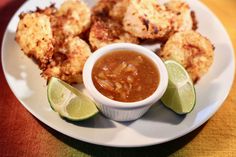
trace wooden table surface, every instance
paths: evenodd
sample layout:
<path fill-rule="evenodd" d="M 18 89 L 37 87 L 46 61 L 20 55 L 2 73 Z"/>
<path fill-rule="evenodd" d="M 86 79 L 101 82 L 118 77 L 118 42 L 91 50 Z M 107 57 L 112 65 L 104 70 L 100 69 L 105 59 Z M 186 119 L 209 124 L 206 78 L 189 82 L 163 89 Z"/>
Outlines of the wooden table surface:
<path fill-rule="evenodd" d="M 19 102 L 11 91 L 6 81 L 1 66 L 0 71 L 0 152 L 0 156 L 21 156 L 40 156 L 47 156 L 45 157 L 54 156 L 58 157 L 63 156 L 103 156 L 160 156 L 193 156 L 200 157 L 205 156 L 209 157 L 222 156 L 227 156 L 232 157 L 236 156 L 236 85 L 234 81 L 231 91 L 229 95 L 222 106 L 212 118 L 199 128 L 192 132 L 178 139 L 163 144 L 140 148 L 113 148 L 94 145 L 79 141 L 63 135 L 45 125 L 39 121 L 26 110 Z M 222 22 L 230 36 L 236 50 L 236 0 L 202 0 L 218 17 Z M 0 35 L 1 41 L 5 29 L 11 17 L 14 13 L 25 0 L 0 0 L 0 18 L 1 22 L 0 27 Z"/>

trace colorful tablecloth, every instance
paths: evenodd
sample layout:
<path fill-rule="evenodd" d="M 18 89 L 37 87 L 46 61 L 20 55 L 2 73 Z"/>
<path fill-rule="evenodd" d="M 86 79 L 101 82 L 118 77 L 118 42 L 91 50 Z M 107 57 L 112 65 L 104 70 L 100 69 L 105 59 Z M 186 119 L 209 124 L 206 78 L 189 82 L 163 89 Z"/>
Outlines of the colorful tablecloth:
<path fill-rule="evenodd" d="M 199 128 L 192 132 L 178 139 L 163 144 L 140 148 L 131 148 L 127 149 L 106 147 L 90 144 L 73 139 L 55 131 L 39 121 L 26 110 L 19 102 L 11 91 L 7 83 L 3 74 L 2 68 L 0 68 L 0 156 L 9 157 L 13 156 L 20 157 L 24 156 L 31 157 L 49 157 L 86 156 L 114 156 L 167 156 L 202 157 L 204 156 L 211 157 L 220 156 L 218 157 L 227 156 L 232 157 L 236 156 L 236 83 L 234 82 L 230 93 L 222 106 L 214 116 L 207 122 Z M 236 50 L 236 0 L 203 0 L 204 3 L 217 15 L 224 25 L 230 36 Z M 25 0 L 0 0 L 0 35 L 1 40 L 7 24 L 11 17 L 24 1 Z"/>

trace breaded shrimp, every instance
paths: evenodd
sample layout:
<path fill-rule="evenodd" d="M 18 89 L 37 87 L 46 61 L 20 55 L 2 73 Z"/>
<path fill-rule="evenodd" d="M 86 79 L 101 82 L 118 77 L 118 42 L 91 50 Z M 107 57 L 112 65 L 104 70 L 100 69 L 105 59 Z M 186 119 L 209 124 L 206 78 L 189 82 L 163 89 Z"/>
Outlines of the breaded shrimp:
<path fill-rule="evenodd" d="M 86 4 L 82 1 L 78 0 L 66 0 L 52 17 L 51 15 L 51 25 L 55 42 L 54 47 L 55 45 L 55 49 L 59 49 L 60 47 L 63 43 L 66 38 L 70 36 L 77 36 L 79 35 L 88 29 L 90 25 L 90 18 L 91 14 L 90 10 Z"/>
<path fill-rule="evenodd" d="M 55 51 L 57 51 L 57 49 L 60 49 L 60 45 L 62 45 L 65 39 L 70 36 L 76 36 L 80 35 L 88 29 L 90 25 L 91 17 L 91 12 L 88 6 L 81 0 L 66 0 L 58 9 L 53 5 L 50 6 L 43 9 L 38 8 L 37 11 L 50 17 L 50 21 L 53 34 Z"/>
<path fill-rule="evenodd" d="M 92 26 L 89 35 L 89 41 L 91 45 L 93 50 L 95 50 L 106 45 L 114 43 L 124 42 L 135 43 L 139 43 L 139 42 L 138 38 L 133 36 L 129 33 L 124 30 L 123 29 L 121 24 L 114 20 L 108 19 L 104 21 L 102 20 L 100 20 L 96 21 Z"/>
<path fill-rule="evenodd" d="M 109 16 L 113 19 L 121 22 L 122 23 L 124 16 L 126 12 L 128 6 L 130 2 L 130 0 L 117 0 L 116 2 L 110 10 L 109 12 Z"/>
<path fill-rule="evenodd" d="M 53 37 L 50 23 L 50 19 L 48 16 L 35 12 L 37 13 L 24 13 L 20 15 L 20 21 L 19 21 L 16 33 L 16 37 L 15 38 L 17 42 L 23 51 L 26 55 L 35 59 L 41 69 L 45 68 L 47 63 L 48 63 L 53 54 L 53 48 L 54 50 L 53 43 Z"/>
<path fill-rule="evenodd" d="M 130 1 L 128 0 L 101 0 L 93 7 L 92 12 L 92 24 L 89 35 L 89 39 L 90 45 L 91 45 L 93 50 L 95 50 L 106 45 L 114 43 L 122 42 L 139 43 L 139 41 L 137 37 L 135 37 L 129 33 L 124 30 L 122 24 L 124 13 L 127 8 L 126 4 Z"/>
<path fill-rule="evenodd" d="M 43 70 L 42 76 L 48 80 L 53 76 L 65 81 L 68 83 L 81 83 L 82 81 L 82 72 L 84 64 L 87 59 L 91 53 L 91 51 L 87 43 L 78 37 L 68 37 L 65 41 L 65 42 L 62 46 L 59 52 L 54 53 L 52 62 L 48 66 L 48 67 L 44 72 Z"/>
<path fill-rule="evenodd" d="M 94 22 L 98 20 L 99 18 L 100 20 L 103 19 L 110 18 L 119 22 L 122 23 L 123 18 L 129 4 L 130 0 L 99 0 L 96 5 L 92 8 L 92 21 Z"/>
<path fill-rule="evenodd" d="M 155 0 L 131 0 L 128 7 L 123 20 L 124 29 L 129 32 L 133 35 L 140 38 L 145 39 L 159 39 L 164 38 L 171 32 L 172 28 L 172 23 L 174 16 L 174 14 L 170 12 L 166 11 L 165 7 L 161 5 Z"/>
<path fill-rule="evenodd" d="M 46 15 L 50 17 L 52 16 L 56 16 L 55 15 L 58 9 L 55 7 L 55 4 L 51 4 L 51 5 L 43 9 L 42 9 L 38 7 L 37 6 L 37 10 L 35 12 Z"/>
<path fill-rule="evenodd" d="M 214 48 L 210 41 L 209 40 L 198 33 L 194 31 L 190 30 L 191 31 L 178 32 L 169 38 L 165 45 L 162 48 L 158 54 L 163 60 L 170 60 L 168 59 L 174 60 L 178 62 L 184 66 L 184 67 L 188 72 L 194 83 L 196 83 L 200 78 L 202 76 L 208 71 L 213 61 L 214 52 Z"/>
<path fill-rule="evenodd" d="M 193 17 L 194 12 L 191 12 L 190 7 L 184 0 L 171 0 L 164 4 L 165 5 L 167 10 L 175 14 L 176 15 L 173 22 L 173 33 L 176 32 L 181 31 L 185 31 L 189 30 L 196 29 L 195 26 L 196 22 L 194 16 Z"/>
<path fill-rule="evenodd" d="M 39 65 L 39 66 L 42 71 L 42 76 L 47 79 L 53 76 L 57 77 L 69 83 L 78 83 L 82 82 L 82 72 L 83 66 L 87 58 L 91 52 L 90 48 L 87 43 L 78 37 L 82 33 L 89 27 L 90 23 L 90 17 L 91 15 L 90 10 L 85 4 L 85 3 L 79 0 L 68 0 L 63 3 L 59 9 L 56 8 L 52 5 L 44 9 L 38 9 L 34 12 L 23 14 L 21 16 L 16 35 L 16 40 L 26 55 L 34 57 Z"/>
<path fill-rule="evenodd" d="M 62 4 L 56 14 L 57 22 L 57 27 L 59 27 L 65 36 L 74 36 L 78 35 L 87 29 L 89 29 L 88 28 L 90 24 L 90 19 L 91 13 L 89 7 L 81 0 L 67 0 Z"/>
<path fill-rule="evenodd" d="M 113 7 L 116 3 L 117 0 L 99 0 L 96 4 L 92 9 L 92 23 L 97 21 L 100 20 L 105 19 L 109 17 L 109 12 Z"/>

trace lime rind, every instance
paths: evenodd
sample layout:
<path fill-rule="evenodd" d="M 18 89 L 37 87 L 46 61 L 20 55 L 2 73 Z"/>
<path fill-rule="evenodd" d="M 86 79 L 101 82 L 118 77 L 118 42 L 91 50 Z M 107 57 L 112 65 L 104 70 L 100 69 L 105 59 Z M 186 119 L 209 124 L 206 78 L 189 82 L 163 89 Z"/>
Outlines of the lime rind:
<path fill-rule="evenodd" d="M 176 62 L 171 60 L 169 60 L 165 62 L 167 69 L 169 77 L 168 86 L 166 91 L 161 99 L 161 100 L 165 106 L 173 111 L 178 114 L 185 114 L 190 113 L 193 109 L 196 103 L 196 92 L 193 84 L 187 72 L 183 67 L 183 66 Z"/>
<path fill-rule="evenodd" d="M 89 98 L 72 86 L 54 77 L 52 77 L 49 82 L 47 90 L 47 95 L 49 103 L 51 107 L 54 111 L 58 112 L 60 116 L 69 120 L 75 121 L 79 121 L 87 119 L 97 114 L 98 113 L 98 109 L 96 107 L 95 103 Z"/>
<path fill-rule="evenodd" d="M 188 104 L 189 102 L 189 105 L 183 105 L 181 109 L 182 109 L 181 112 L 183 113 L 187 113 L 191 111 L 193 107 L 195 100 L 195 93 L 192 87 L 192 85 L 189 81 L 188 83 L 180 88 L 178 94 L 179 92 L 179 96 L 183 97 L 185 99 L 180 99 L 181 103 L 180 101 L 180 104 Z"/>

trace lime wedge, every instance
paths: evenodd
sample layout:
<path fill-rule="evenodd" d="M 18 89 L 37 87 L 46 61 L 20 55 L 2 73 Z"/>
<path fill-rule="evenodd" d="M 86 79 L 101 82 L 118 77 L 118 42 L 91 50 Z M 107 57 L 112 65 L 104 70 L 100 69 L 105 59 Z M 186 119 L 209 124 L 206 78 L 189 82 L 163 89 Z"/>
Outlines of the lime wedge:
<path fill-rule="evenodd" d="M 52 77 L 49 82 L 48 86 L 47 91 L 48 100 L 53 110 L 59 113 L 61 116 L 70 120 L 77 121 L 86 119 L 91 117 L 97 113 L 98 111 L 94 102 L 75 88 L 64 82 L 54 77 Z"/>
<path fill-rule="evenodd" d="M 168 82 L 168 86 L 166 91 L 161 99 L 161 100 L 165 106 L 169 108 L 175 112 L 179 114 L 184 114 L 188 113 L 192 111 L 194 107 L 196 102 L 196 98 L 195 89 L 191 79 L 188 74 L 184 67 L 175 61 L 169 60 L 165 62 L 165 63 L 168 73 L 169 78 Z"/>

